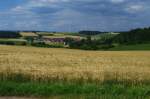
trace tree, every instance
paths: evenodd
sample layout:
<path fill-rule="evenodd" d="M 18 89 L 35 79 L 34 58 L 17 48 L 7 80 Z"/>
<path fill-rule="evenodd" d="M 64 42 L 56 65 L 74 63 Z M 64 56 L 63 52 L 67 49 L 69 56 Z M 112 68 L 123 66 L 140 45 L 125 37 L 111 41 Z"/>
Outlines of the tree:
<path fill-rule="evenodd" d="M 32 37 L 25 37 L 25 38 L 28 42 L 29 44 L 33 44 L 34 42 L 34 38 Z"/>

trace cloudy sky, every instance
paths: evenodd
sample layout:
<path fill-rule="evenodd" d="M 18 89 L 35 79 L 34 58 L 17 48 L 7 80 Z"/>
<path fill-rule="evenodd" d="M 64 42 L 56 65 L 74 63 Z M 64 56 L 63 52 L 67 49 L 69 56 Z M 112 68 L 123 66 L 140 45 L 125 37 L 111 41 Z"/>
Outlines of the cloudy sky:
<path fill-rule="evenodd" d="M 145 27 L 150 26 L 150 0 L 0 0 L 0 30 L 36 30 L 57 31 L 66 31 L 71 32 L 69 31 L 89 30 L 110 31 L 122 31 L 131 29 L 139 27 Z"/>

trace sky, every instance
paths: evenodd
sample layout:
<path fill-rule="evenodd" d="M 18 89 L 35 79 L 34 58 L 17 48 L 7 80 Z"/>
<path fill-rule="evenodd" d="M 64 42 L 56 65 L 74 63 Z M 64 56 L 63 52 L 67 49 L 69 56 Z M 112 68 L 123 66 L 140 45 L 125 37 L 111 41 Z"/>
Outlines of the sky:
<path fill-rule="evenodd" d="M 0 30 L 29 30 L 50 31 L 54 31 L 73 32 L 83 30 L 105 31 L 125 31 L 136 28 L 143 27 L 149 27 L 150 25 L 150 0 L 0 0 Z"/>

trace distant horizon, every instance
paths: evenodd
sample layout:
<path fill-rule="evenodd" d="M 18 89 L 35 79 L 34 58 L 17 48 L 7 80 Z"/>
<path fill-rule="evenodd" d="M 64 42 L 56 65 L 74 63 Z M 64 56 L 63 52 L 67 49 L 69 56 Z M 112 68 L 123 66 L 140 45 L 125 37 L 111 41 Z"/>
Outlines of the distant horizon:
<path fill-rule="evenodd" d="M 150 28 L 150 26 L 146 26 L 148 27 L 142 27 L 132 28 L 127 30 L 117 31 L 107 31 L 93 30 L 86 30 L 82 29 L 84 30 L 72 31 L 60 31 L 46 30 L 0 30 L 1 31 L 14 31 L 25 32 L 23 31 L 28 32 L 33 32 L 31 31 L 38 32 L 61 32 L 59 33 L 63 32 L 61 33 L 65 32 L 68 33 L 70 32 L 74 33 L 82 31 L 93 31 L 106 32 L 124 32 L 136 29 L 137 29 L 141 28 L 139 29 L 146 28 Z"/>
<path fill-rule="evenodd" d="M 72 31 L 55 31 L 41 30 L 0 30 L 1 31 L 13 31 L 26 32 L 57 32 L 64 33 L 62 32 L 70 33 L 68 32 L 74 33 L 82 31 L 97 31 L 99 30 L 86 30 Z M 126 31 L 98 31 L 100 32 L 124 32 Z M 128 31 L 130 31 L 129 29 Z"/>

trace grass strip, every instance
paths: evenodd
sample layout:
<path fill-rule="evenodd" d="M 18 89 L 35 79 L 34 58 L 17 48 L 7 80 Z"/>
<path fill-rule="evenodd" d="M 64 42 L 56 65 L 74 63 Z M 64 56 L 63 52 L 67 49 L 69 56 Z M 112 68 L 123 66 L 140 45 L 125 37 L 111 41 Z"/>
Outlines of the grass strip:
<path fill-rule="evenodd" d="M 145 98 L 150 96 L 150 85 L 134 85 L 130 86 L 130 85 L 119 84 L 111 83 L 113 84 L 107 83 L 101 84 L 87 83 L 83 84 L 75 83 L 66 83 L 62 82 L 44 83 L 28 82 L 24 82 L 6 81 L 1 81 L 0 84 L 0 96 L 40 96 L 45 97 L 59 95 L 82 95 L 99 96 L 121 96 L 119 95 L 124 96 L 139 97 L 143 97 Z"/>

